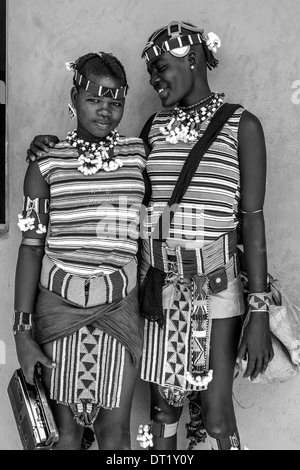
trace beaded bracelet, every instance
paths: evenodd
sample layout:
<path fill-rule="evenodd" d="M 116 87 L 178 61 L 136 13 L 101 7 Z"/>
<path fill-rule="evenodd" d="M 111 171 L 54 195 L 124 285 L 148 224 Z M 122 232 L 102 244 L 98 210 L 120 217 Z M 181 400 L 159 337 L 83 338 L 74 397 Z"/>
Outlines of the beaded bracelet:
<path fill-rule="evenodd" d="M 270 300 L 269 294 L 265 292 L 261 292 L 263 293 L 249 293 L 248 296 L 248 305 L 251 312 L 261 312 L 259 313 L 265 312 L 269 312 L 269 308 Z"/>
<path fill-rule="evenodd" d="M 32 313 L 22 312 L 15 310 L 14 315 L 13 328 L 13 332 L 16 336 L 17 332 L 21 332 L 30 331 L 32 328 Z"/>

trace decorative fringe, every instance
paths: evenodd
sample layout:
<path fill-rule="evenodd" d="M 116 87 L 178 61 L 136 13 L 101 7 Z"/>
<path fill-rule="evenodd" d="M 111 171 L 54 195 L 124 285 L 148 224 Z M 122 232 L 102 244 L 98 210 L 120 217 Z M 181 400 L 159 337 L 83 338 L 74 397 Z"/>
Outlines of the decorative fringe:
<path fill-rule="evenodd" d="M 193 450 L 196 445 L 202 442 L 205 442 L 207 435 L 203 424 L 201 402 L 201 396 L 200 392 L 193 392 L 188 395 L 189 402 L 189 406 L 190 422 L 186 424 L 187 434 L 186 438 L 190 440 L 187 450 Z"/>
<path fill-rule="evenodd" d="M 92 429 L 88 427 L 85 427 L 83 437 L 82 439 L 81 450 L 88 450 L 92 445 L 95 440 L 95 438 L 94 433 Z"/>

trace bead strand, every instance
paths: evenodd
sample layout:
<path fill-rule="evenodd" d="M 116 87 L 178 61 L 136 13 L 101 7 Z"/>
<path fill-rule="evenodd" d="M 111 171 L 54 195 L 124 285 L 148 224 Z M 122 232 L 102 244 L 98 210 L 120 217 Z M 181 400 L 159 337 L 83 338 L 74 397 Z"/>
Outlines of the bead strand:
<path fill-rule="evenodd" d="M 214 93 L 209 103 L 198 110 L 191 111 L 187 113 L 184 109 L 178 106 L 174 107 L 173 115 L 166 127 L 160 127 L 160 132 L 166 136 L 166 141 L 172 144 L 177 144 L 178 142 L 191 143 L 195 142 L 199 138 L 200 132 L 196 128 L 200 124 L 213 115 L 216 110 L 224 103 L 224 93 Z"/>
<path fill-rule="evenodd" d="M 114 171 L 123 165 L 122 161 L 119 159 L 109 155 L 109 153 L 117 144 L 119 137 L 118 131 L 114 130 L 104 140 L 97 143 L 91 143 L 79 138 L 76 130 L 68 133 L 67 140 L 71 146 L 78 149 L 79 153 L 78 161 L 79 163 L 78 170 L 87 176 L 95 174 L 102 169 L 105 171 Z"/>

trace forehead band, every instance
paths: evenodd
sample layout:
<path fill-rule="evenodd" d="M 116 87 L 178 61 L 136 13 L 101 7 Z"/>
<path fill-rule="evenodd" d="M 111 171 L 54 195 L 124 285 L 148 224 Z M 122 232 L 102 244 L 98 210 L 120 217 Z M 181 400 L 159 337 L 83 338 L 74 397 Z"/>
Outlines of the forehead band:
<path fill-rule="evenodd" d="M 110 97 L 110 98 L 117 99 L 125 98 L 127 94 L 128 90 L 128 85 L 118 88 L 110 88 L 103 86 L 97 84 L 89 80 L 88 80 L 75 69 L 74 75 L 74 79 L 77 84 L 82 88 L 94 95 Z"/>
<path fill-rule="evenodd" d="M 174 37 L 159 44 L 154 44 L 153 42 L 149 42 L 145 47 L 143 51 L 142 56 L 148 62 L 152 59 L 167 52 L 169 52 L 173 55 L 177 57 L 182 57 L 186 55 L 189 51 L 191 45 L 198 44 L 202 44 L 202 38 L 200 32 L 195 34 L 178 37 Z M 176 49 L 184 49 L 181 51 L 176 51 Z"/>
<path fill-rule="evenodd" d="M 110 88 L 103 86 L 97 84 L 87 79 L 82 75 L 78 72 L 77 67 L 78 59 L 77 61 L 67 62 L 65 64 L 67 71 L 73 71 L 74 75 L 74 81 L 82 88 L 94 95 L 101 96 L 99 97 L 106 96 L 115 99 L 119 99 L 123 98 L 127 95 L 129 87 L 126 82 L 126 85 L 119 88 Z M 99 56 L 102 57 L 102 53 L 98 53 Z"/>
<path fill-rule="evenodd" d="M 174 57 L 183 57 L 188 54 L 191 45 L 197 44 L 201 44 L 205 38 L 204 37 L 204 30 L 184 23 L 179 21 L 173 21 L 165 28 L 158 30 L 151 36 L 142 53 L 142 57 L 148 62 L 152 59 L 169 51 Z M 170 39 L 164 41 L 159 44 L 155 44 L 156 38 L 166 29 Z M 182 33 L 182 28 L 192 32 L 189 34 Z"/>

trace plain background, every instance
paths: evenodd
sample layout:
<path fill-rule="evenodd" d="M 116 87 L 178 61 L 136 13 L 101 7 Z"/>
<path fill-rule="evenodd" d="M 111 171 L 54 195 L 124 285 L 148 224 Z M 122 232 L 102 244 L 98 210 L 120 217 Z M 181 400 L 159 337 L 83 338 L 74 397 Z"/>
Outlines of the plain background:
<path fill-rule="evenodd" d="M 267 195 L 265 204 L 269 265 L 269 270 L 281 283 L 295 303 L 300 304 L 299 285 L 299 231 L 300 227 L 299 200 L 300 192 L 299 179 L 300 169 L 299 150 L 300 72 L 299 68 L 300 46 L 300 4 L 298 0 L 213 0 L 209 1 L 139 0 L 9 0 L 7 22 L 8 27 L 7 98 L 7 165 L 8 178 L 7 197 L 8 210 L 6 227 L 1 227 L 0 240 L 0 287 L 2 295 L 0 309 L 0 450 L 21 449 L 6 391 L 8 382 L 17 364 L 11 327 L 12 321 L 15 265 L 21 236 L 16 224 L 21 207 L 23 178 L 27 165 L 25 161 L 26 150 L 35 134 L 52 133 L 62 138 L 73 128 L 66 112 L 72 76 L 65 69 L 64 63 L 90 51 L 110 51 L 120 58 L 126 68 L 130 90 L 126 103 L 126 110 L 120 130 L 130 135 L 138 135 L 146 118 L 160 107 L 160 101 L 151 88 L 141 52 L 149 35 L 157 28 L 177 19 L 189 21 L 219 35 L 223 44 L 218 53 L 219 67 L 208 74 L 212 90 L 224 92 L 228 101 L 240 103 L 259 117 L 264 128 L 268 153 Z M 286 383 L 269 386 L 256 385 L 240 378 L 235 381 L 234 394 L 239 428 L 243 444 L 252 450 L 285 450 L 300 449 L 300 377 Z M 148 422 L 148 387 L 139 382 L 132 411 L 133 448 L 139 449 L 135 440 L 138 424 Z M 184 418 L 180 429 L 179 448 L 186 449 Z"/>

